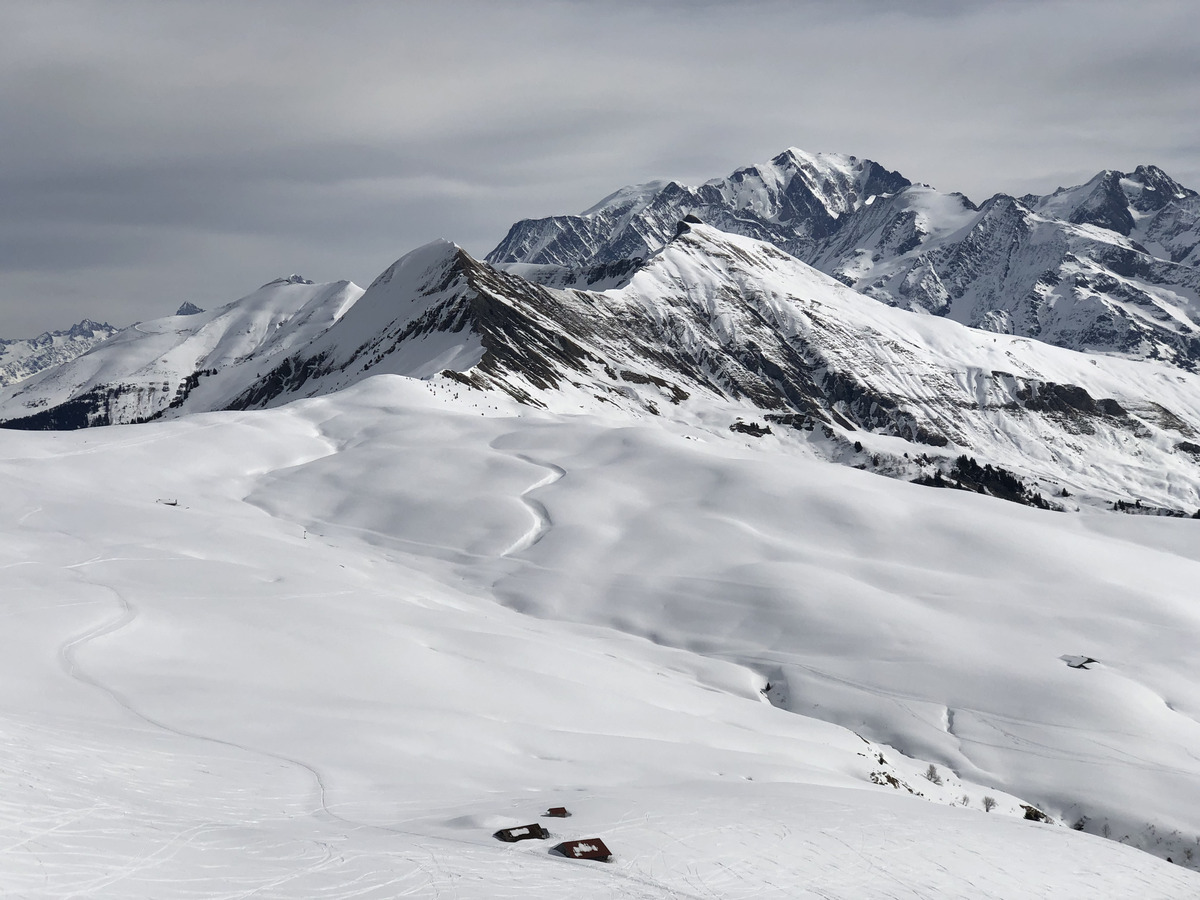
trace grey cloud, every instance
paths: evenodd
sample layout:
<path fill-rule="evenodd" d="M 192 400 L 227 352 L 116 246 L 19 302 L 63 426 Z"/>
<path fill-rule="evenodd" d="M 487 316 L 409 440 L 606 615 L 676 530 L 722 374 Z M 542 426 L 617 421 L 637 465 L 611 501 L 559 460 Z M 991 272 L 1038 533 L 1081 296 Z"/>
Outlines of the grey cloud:
<path fill-rule="evenodd" d="M 1200 188 L 1198 67 L 1200 15 L 1190 4 L 1086 2 L 789 2 L 762 0 L 431 2 L 67 2 L 31 0 L 6 4 L 0 48 L 0 335 L 13 336 L 88 316 L 132 320 L 171 312 L 183 298 L 209 305 L 230 300 L 283 272 L 367 282 L 398 255 L 434 237 L 450 238 L 481 255 L 520 217 L 579 211 L 622 184 L 660 177 L 696 182 L 769 157 L 789 145 L 866 155 L 917 180 L 980 198 L 998 191 L 1021 193 L 1082 181 L 1101 168 L 1153 162 Z"/>

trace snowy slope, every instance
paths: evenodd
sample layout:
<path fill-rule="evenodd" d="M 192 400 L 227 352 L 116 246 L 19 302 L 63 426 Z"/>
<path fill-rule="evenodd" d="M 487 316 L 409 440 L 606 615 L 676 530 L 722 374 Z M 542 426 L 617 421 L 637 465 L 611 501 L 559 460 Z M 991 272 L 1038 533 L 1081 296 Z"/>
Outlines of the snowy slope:
<path fill-rule="evenodd" d="M 60 365 L 84 353 L 115 334 L 118 330 L 107 324 L 97 323 L 89 319 L 84 319 L 69 329 L 46 332 L 35 338 L 0 340 L 0 388 L 30 377 L 45 369 Z"/>
<path fill-rule="evenodd" d="M 709 419 L 728 427 L 743 418 L 826 459 L 908 479 L 950 474 L 959 454 L 1018 473 L 1031 491 L 1063 506 L 1133 502 L 1189 515 L 1200 507 L 1200 379 L 1162 364 L 1085 355 L 1016 337 L 985 333 L 939 317 L 920 316 L 876 303 L 769 245 L 692 224 L 661 251 L 607 291 L 554 290 L 477 262 L 452 244 L 438 241 L 400 260 L 330 331 L 279 364 L 233 402 L 242 409 L 340 390 L 377 371 L 426 377 L 442 370 L 453 371 L 464 389 L 484 389 L 487 404 L 499 393 L 560 412 L 609 407 L 687 422 Z"/>
<path fill-rule="evenodd" d="M 517 222 L 487 259 L 549 285 L 591 284 L 603 279 L 606 270 L 631 258 L 645 258 L 669 241 L 679 220 L 689 213 L 722 230 L 766 241 L 886 304 L 946 316 L 974 327 L 1032 338 L 1067 348 L 1170 361 L 1191 370 L 1200 356 L 1200 197 L 1153 166 L 1139 166 L 1133 173 L 1103 172 L 1086 185 L 1019 200 L 999 193 L 978 208 L 960 194 L 947 194 L 916 184 L 870 161 L 832 154 L 809 154 L 792 147 L 765 165 L 747 167 L 697 188 L 662 181 L 623 189 L 580 215 Z"/>
<path fill-rule="evenodd" d="M 625 413 L 562 415 L 496 400 L 490 412 L 449 377 L 422 381 L 382 376 L 345 392 L 278 409 L 58 434 L 0 432 L 0 582 L 12 645 L 0 658 L 0 817 L 5 891 L 18 896 L 205 897 L 980 898 L 1197 895 L 1200 875 L 1113 840 L 1022 819 L 1021 801 L 1185 863 L 1197 837 L 1196 662 L 1188 653 L 1200 627 L 1187 587 L 1198 575 L 1192 521 L 1060 516 L 949 491 L 932 491 L 801 458 L 792 449 Z M 569 862 L 546 853 L 557 838 L 602 837 L 616 855 L 612 864 Z M 501 845 L 492 830 L 542 821 L 556 839 Z M 1101 662 L 1078 672 L 1056 657 L 1087 652 Z M 556 804 L 574 811 L 565 821 L 537 817 Z M 931 761 L 939 768 L 940 788 L 921 776 Z"/>
<path fill-rule="evenodd" d="M 219 408 L 231 384 L 238 388 L 248 376 L 240 368 L 252 360 L 255 365 L 269 362 L 278 355 L 288 353 L 325 331 L 361 294 L 361 289 L 347 281 L 317 285 L 295 276 L 271 282 L 250 295 L 216 310 L 183 314 L 137 324 L 123 330 L 92 351 L 0 391 L 0 417 L 8 428 L 61 429 L 147 420 L 185 402 L 193 391 L 198 395 L 192 400 L 202 408 Z"/>

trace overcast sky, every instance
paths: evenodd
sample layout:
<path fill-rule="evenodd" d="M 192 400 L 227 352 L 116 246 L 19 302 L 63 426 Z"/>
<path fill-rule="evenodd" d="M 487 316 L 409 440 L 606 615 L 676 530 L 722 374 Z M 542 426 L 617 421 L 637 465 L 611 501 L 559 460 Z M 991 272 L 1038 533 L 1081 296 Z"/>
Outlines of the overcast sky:
<path fill-rule="evenodd" d="M 869 157 L 915 180 L 981 200 L 999 191 L 1018 194 L 1082 182 L 1101 169 L 1157 163 L 1183 183 L 1200 189 L 1200 2 L 841 0 L 830 2 L 767 0 L 439 0 L 435 2 L 152 0 L 0 0 L 0 337 L 24 337 L 90 317 L 120 325 L 169 314 L 185 299 L 207 308 L 234 300 L 281 273 L 366 284 L 399 255 L 440 236 L 481 257 L 521 218 L 580 211 L 621 185 L 663 177 L 695 183 L 771 157 L 788 146 Z"/>

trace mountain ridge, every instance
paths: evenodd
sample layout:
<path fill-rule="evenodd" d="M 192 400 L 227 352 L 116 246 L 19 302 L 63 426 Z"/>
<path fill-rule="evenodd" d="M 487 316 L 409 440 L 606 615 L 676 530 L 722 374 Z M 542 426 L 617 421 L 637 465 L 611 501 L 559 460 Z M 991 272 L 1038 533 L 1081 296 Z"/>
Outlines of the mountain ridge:
<path fill-rule="evenodd" d="M 517 222 L 486 258 L 495 265 L 514 268 L 533 279 L 562 285 L 590 270 L 644 258 L 668 241 L 675 222 L 691 213 L 720 229 L 766 241 L 886 304 L 949 317 L 973 327 L 1034 338 L 1072 349 L 1165 360 L 1187 370 L 1196 367 L 1200 352 L 1200 197 L 1153 166 L 1139 166 L 1132 174 L 1104 171 L 1086 184 L 1041 197 L 997 194 L 978 206 L 959 193 L 946 194 L 912 182 L 874 162 L 837 154 L 807 154 L 792 148 L 763 165 L 744 167 L 695 189 L 665 181 L 621 189 L 582 214 Z"/>
<path fill-rule="evenodd" d="M 476 260 L 450 242 L 435 242 L 403 257 L 381 275 L 339 322 L 270 369 L 228 403 L 232 409 L 259 408 L 329 393 L 381 372 L 446 380 L 481 393 L 498 390 L 529 406 L 561 411 L 610 407 L 634 416 L 694 417 L 706 404 L 723 408 L 726 426 L 759 418 L 748 432 L 788 434 L 826 458 L 896 477 L 919 479 L 949 478 L 962 455 L 1020 474 L 1033 498 L 1063 494 L 1106 504 L 1133 502 L 1188 515 L 1199 505 L 1192 437 L 1200 433 L 1196 377 L 1182 374 L 1166 384 L 1152 362 L 1105 360 L 881 306 L 772 246 L 698 224 L 684 223 L 666 247 L 601 291 L 546 287 Z M 1094 460 L 1117 453 L 1122 478 L 1089 475 Z M 1178 472 L 1181 479 L 1163 490 L 1160 471 Z"/>
<path fill-rule="evenodd" d="M 245 364 L 257 365 L 310 340 L 344 312 L 362 290 L 348 281 L 316 285 L 283 280 L 267 284 L 248 296 L 208 312 L 183 313 L 135 324 L 112 334 L 106 341 L 59 365 L 43 370 L 27 380 L 0 389 L 0 403 L 5 427 L 35 430 L 88 427 L 142 421 L 162 415 L 167 409 L 180 406 L 197 387 L 210 406 L 220 406 L 221 382 L 235 379 Z"/>
<path fill-rule="evenodd" d="M 135 325 L 98 351 L 0 394 L 3 427 L 33 429 L 128 423 L 211 410 L 260 408 L 338 391 L 378 373 L 451 381 L 484 396 L 497 389 L 526 405 L 560 412 L 610 407 L 624 414 L 690 420 L 720 407 L 725 429 L 795 441 L 826 459 L 940 487 L 968 465 L 994 466 L 1021 487 L 997 489 L 1010 499 L 1072 509 L 1087 504 L 1191 516 L 1200 502 L 1195 470 L 1200 420 L 1193 375 L 1175 367 L 1173 378 L 1134 353 L 1091 356 L 1016 332 L 1046 330 L 1035 312 L 991 309 L 984 316 L 1008 317 L 1021 328 L 969 327 L 987 306 L 979 297 L 1007 291 L 1003 270 L 1029 271 L 1029 249 L 1072 271 L 1070 286 L 1119 291 L 1116 276 L 1098 275 L 1099 261 L 1133 279 L 1145 257 L 1128 238 L 1094 224 L 1046 216 L 1019 200 L 999 194 L 981 205 L 916 184 L 865 159 L 789 150 L 771 162 L 707 184 L 705 195 L 770 230 L 785 227 L 810 247 L 826 247 L 825 263 L 859 253 L 866 238 L 895 252 L 863 271 L 878 276 L 875 294 L 849 286 L 867 275 L 831 274 L 766 240 L 739 235 L 686 213 L 648 256 L 617 259 L 574 270 L 548 263 L 479 262 L 452 242 L 437 240 L 402 256 L 363 290 L 344 281 L 315 286 L 299 276 L 275 279 L 247 297 L 214 311 Z M 617 191 L 594 209 L 609 210 L 614 246 L 657 235 L 684 188 L 655 182 L 650 188 Z M 1193 196 L 1150 167 L 1137 176 L 1169 200 L 1142 201 L 1128 178 L 1114 183 L 1142 209 L 1166 209 Z M 1078 296 L 1052 297 L 1075 343 L 1094 344 L 1120 328 L 1071 315 Z M 1088 208 L 1095 186 L 1056 194 L 1058 207 Z M 913 314 L 938 290 L 947 300 L 941 315 Z M 1052 294 L 1065 280 L 1044 267 L 1039 283 Z M 910 305 L 878 303 L 882 289 L 911 297 Z M 1110 459 L 1110 468 L 1093 471 L 1092 459 Z M 1155 258 L 1161 270 L 1190 268 Z"/>
<path fill-rule="evenodd" d="M 0 388 L 29 378 L 45 370 L 67 362 L 91 349 L 114 335 L 119 330 L 110 325 L 85 318 L 66 329 L 44 332 L 36 337 L 23 339 L 0 339 Z"/>

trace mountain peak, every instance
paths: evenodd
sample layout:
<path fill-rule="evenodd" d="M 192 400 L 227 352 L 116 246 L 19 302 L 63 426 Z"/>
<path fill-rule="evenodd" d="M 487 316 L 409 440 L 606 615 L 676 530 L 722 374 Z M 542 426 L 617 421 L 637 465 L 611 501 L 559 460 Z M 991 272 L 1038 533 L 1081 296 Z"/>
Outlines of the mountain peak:
<path fill-rule="evenodd" d="M 1154 211 L 1163 207 L 1173 201 L 1178 201 L 1198 196 L 1196 192 L 1181 185 L 1160 168 L 1153 165 L 1139 165 L 1132 173 L 1123 176 L 1127 194 L 1133 193 L 1129 198 L 1131 205 L 1140 211 Z M 1133 185 L 1139 185 L 1141 190 L 1128 190 Z"/>
<path fill-rule="evenodd" d="M 188 301 L 184 301 L 177 310 L 175 316 L 189 316 L 203 313 L 206 310 Z"/>
<path fill-rule="evenodd" d="M 486 259 L 491 264 L 525 263 L 577 270 L 648 257 L 673 237 L 677 223 L 691 212 L 720 229 L 740 233 L 781 246 L 810 245 L 837 232 L 845 218 L 869 204 L 873 197 L 892 195 L 912 185 L 908 179 L 869 160 L 835 153 L 812 153 L 792 147 L 765 163 L 747 166 L 696 187 L 673 181 L 656 181 L 620 189 L 580 215 L 518 221 Z"/>
<path fill-rule="evenodd" d="M 407 283 L 427 280 L 430 273 L 462 259 L 466 254 L 458 245 L 444 239 L 438 238 L 405 254 L 386 269 L 371 283 L 368 290 L 376 289 L 397 280 Z"/>
<path fill-rule="evenodd" d="M 91 337 L 95 336 L 97 332 L 103 332 L 103 338 L 110 335 L 117 330 L 107 323 L 99 323 L 89 318 L 85 318 L 65 331 L 54 332 L 54 334 L 70 338 Z"/>
<path fill-rule="evenodd" d="M 296 274 L 277 278 L 263 285 L 262 287 L 267 287 L 275 285 L 298 284 L 301 285 L 313 285 L 313 281 Z"/>
<path fill-rule="evenodd" d="M 842 179 L 854 185 L 861 201 L 874 194 L 891 194 L 910 186 L 912 182 L 897 172 L 889 170 L 872 160 L 844 154 L 828 152 L 813 153 L 794 147 L 789 148 L 771 160 L 772 165 L 782 168 L 795 168 L 828 179 Z"/>
<path fill-rule="evenodd" d="M 1097 225 L 1129 237 L 1136 226 L 1136 214 L 1156 213 L 1172 203 L 1197 197 L 1196 192 L 1182 186 L 1160 168 L 1153 165 L 1138 165 L 1131 174 L 1113 169 L 1102 170 L 1083 184 L 1071 187 L 1060 187 L 1047 196 L 1028 195 L 1022 199 L 1032 207 L 1075 224 Z"/>

